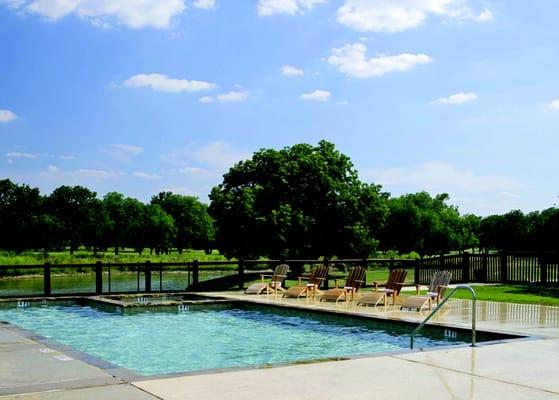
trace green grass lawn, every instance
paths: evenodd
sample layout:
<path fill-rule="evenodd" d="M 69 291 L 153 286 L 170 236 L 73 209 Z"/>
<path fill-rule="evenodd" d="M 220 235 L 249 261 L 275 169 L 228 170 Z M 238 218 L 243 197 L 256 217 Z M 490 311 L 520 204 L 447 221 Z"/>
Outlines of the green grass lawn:
<path fill-rule="evenodd" d="M 476 292 L 478 300 L 527 304 L 534 304 L 559 306 L 559 287 L 547 288 L 537 286 L 531 287 L 527 285 L 489 285 L 485 286 L 479 285 L 471 285 Z M 453 297 L 457 298 L 470 299 L 471 295 L 466 291 L 458 290 Z"/>
<path fill-rule="evenodd" d="M 148 260 L 155 262 L 184 262 L 196 260 L 201 261 L 223 261 L 227 259 L 215 250 L 211 254 L 207 254 L 202 250 L 185 250 L 180 254 L 175 251 L 168 254 L 150 254 L 149 250 L 145 250 L 140 256 L 137 252 L 127 251 L 121 251 L 117 257 L 113 251 L 99 252 L 95 255 L 90 251 L 79 249 L 72 256 L 68 251 L 50 252 L 47 254 L 40 252 L 27 251 L 17 255 L 11 252 L 0 252 L 0 265 L 19 265 L 42 264 L 47 261 L 53 264 L 82 264 L 94 263 L 98 261 L 116 263 L 127 263 L 144 262 Z"/>

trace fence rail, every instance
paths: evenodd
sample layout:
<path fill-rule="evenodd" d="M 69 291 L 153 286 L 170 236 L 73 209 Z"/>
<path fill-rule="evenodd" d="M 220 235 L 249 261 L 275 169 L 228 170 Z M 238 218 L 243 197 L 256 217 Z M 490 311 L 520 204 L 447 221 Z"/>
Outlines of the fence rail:
<path fill-rule="evenodd" d="M 355 265 L 362 265 L 370 270 L 383 269 L 405 268 L 415 284 L 429 284 L 432 274 L 438 270 L 451 271 L 451 283 L 509 283 L 513 284 L 536 283 L 546 285 L 559 285 L 559 253 L 534 253 L 470 254 L 466 253 L 457 255 L 445 255 L 417 260 L 384 258 L 368 259 L 305 260 L 301 259 L 279 260 L 194 261 L 184 262 L 103 263 L 81 264 L 0 265 L 0 293 L 0 297 L 31 296 L 90 295 L 139 292 L 169 292 L 191 290 L 212 290 L 212 281 L 242 289 L 246 281 L 256 278 L 255 271 L 270 269 L 282 262 L 290 265 L 292 278 L 308 270 L 312 265 L 321 264 L 343 270 Z M 11 275 L 23 275 L 34 279 L 1 279 Z M 344 277 L 339 275 L 330 275 L 331 279 Z"/>

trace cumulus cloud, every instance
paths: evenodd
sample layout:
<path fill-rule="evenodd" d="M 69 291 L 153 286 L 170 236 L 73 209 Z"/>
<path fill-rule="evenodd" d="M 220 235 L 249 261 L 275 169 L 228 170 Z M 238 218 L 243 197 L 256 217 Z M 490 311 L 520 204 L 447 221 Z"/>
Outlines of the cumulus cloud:
<path fill-rule="evenodd" d="M 468 93 L 461 92 L 452 95 L 434 100 L 428 104 L 460 104 L 469 103 L 474 101 L 478 98 L 477 94 L 472 92 Z"/>
<path fill-rule="evenodd" d="M 291 15 L 308 10 L 310 10 L 319 4 L 325 3 L 327 0 L 259 0 L 257 7 L 258 16 L 268 16 L 276 14 L 287 14 Z"/>
<path fill-rule="evenodd" d="M 333 48 L 331 56 L 328 59 L 329 64 L 337 68 L 341 72 L 351 77 L 360 78 L 364 78 L 381 76 L 391 72 L 406 71 L 411 69 L 418 65 L 433 62 L 432 58 L 424 54 L 415 54 L 405 53 L 393 56 L 384 55 L 380 55 L 370 58 L 366 57 L 367 47 L 362 43 L 356 43 L 354 44 L 348 44 L 340 48 Z"/>
<path fill-rule="evenodd" d="M 192 173 L 203 169 L 212 168 L 221 170 L 230 167 L 237 162 L 243 160 L 247 159 L 252 155 L 230 143 L 222 141 L 215 141 L 199 147 L 193 146 L 188 146 L 174 150 L 168 154 L 161 156 L 163 160 L 173 165 L 177 165 L 182 167 L 181 172 L 184 173 L 188 172 Z"/>
<path fill-rule="evenodd" d="M 9 110 L 3 109 L 4 110 L 0 110 L 0 123 L 5 123 L 10 122 L 16 119 L 18 119 L 17 118 L 16 114 Z"/>
<path fill-rule="evenodd" d="M 64 17 L 72 15 L 88 20 L 95 26 L 104 27 L 115 25 L 121 25 L 135 29 L 147 27 L 158 28 L 167 28 L 171 25 L 173 18 L 183 13 L 186 8 L 184 0 L 139 0 L 129 1 L 121 0 L 117 1 L 113 0 L 7 0 L 12 9 L 27 13 L 36 14 L 50 21 L 56 21 Z M 208 1 L 198 0 L 205 4 Z"/>
<path fill-rule="evenodd" d="M 123 172 L 94 169 L 88 169 L 86 168 L 68 171 L 63 170 L 57 166 L 53 165 L 49 165 L 45 170 L 40 173 L 40 176 L 47 178 L 58 179 L 64 179 L 67 181 L 79 182 L 92 180 L 95 181 L 103 181 L 117 178 L 123 175 Z"/>
<path fill-rule="evenodd" d="M 134 156 L 140 155 L 143 151 L 143 148 L 139 146 L 134 145 L 122 144 L 112 144 L 106 147 L 106 151 L 109 155 L 117 160 L 124 162 L 130 162 Z"/>
<path fill-rule="evenodd" d="M 216 0 L 195 0 L 193 4 L 193 7 L 198 9 L 211 10 L 216 8 Z"/>
<path fill-rule="evenodd" d="M 358 31 L 367 32 L 382 32 L 393 33 L 403 31 L 420 26 L 430 16 L 436 16 L 449 19 L 464 20 L 472 20 L 476 22 L 486 22 L 493 19 L 492 11 L 485 9 L 478 13 L 467 5 L 468 0 L 345 0 L 344 4 L 337 10 L 337 19 L 340 23 Z"/>
<path fill-rule="evenodd" d="M 465 208 L 467 212 L 478 212 L 485 215 L 489 213 L 514 208 L 514 198 L 523 192 L 524 186 L 513 178 L 501 175 L 479 174 L 471 170 L 460 168 L 448 162 L 432 161 L 419 164 L 401 167 L 378 169 L 363 168 L 359 170 L 362 179 L 383 185 L 385 189 L 391 192 L 404 193 L 415 192 L 425 190 L 432 194 L 449 193 L 453 203 Z"/>
<path fill-rule="evenodd" d="M 3 155 L 8 159 L 8 163 L 12 164 L 15 159 L 25 159 L 30 160 L 28 159 L 47 158 L 54 158 L 62 160 L 72 160 L 76 157 L 72 155 L 60 154 L 36 153 L 17 151 L 11 151 L 13 152 L 8 152 Z"/>
<path fill-rule="evenodd" d="M 5 157 L 12 159 L 17 158 L 32 159 L 37 158 L 41 155 L 40 154 L 24 152 L 9 152 L 5 154 Z"/>
<path fill-rule="evenodd" d="M 547 111 L 559 111 L 559 98 L 558 100 L 554 100 L 550 103 L 545 106 L 547 107 L 545 107 Z"/>
<path fill-rule="evenodd" d="M 215 103 L 213 102 L 228 103 L 239 102 L 246 101 L 250 96 L 249 92 L 245 90 L 239 91 L 233 91 L 226 93 L 220 94 L 214 97 L 210 96 L 205 96 L 200 98 L 199 101 L 203 103 Z"/>
<path fill-rule="evenodd" d="M 150 87 L 152 90 L 173 93 L 186 92 L 195 92 L 209 90 L 218 86 L 210 82 L 171 78 L 162 74 L 137 74 L 127 79 L 124 83 L 125 86 L 132 87 Z"/>
<path fill-rule="evenodd" d="M 331 96 L 331 93 L 327 91 L 323 90 L 316 90 L 310 93 L 305 93 L 300 95 L 300 99 L 303 100 L 312 101 L 325 102 L 329 100 Z"/>
<path fill-rule="evenodd" d="M 249 92 L 245 90 L 243 91 L 234 91 L 223 94 L 218 95 L 217 97 L 218 101 L 225 103 L 230 102 L 239 102 L 247 100 L 249 96 Z"/>
<path fill-rule="evenodd" d="M 304 75 L 304 71 L 303 70 L 290 65 L 284 65 L 282 68 L 282 74 L 285 76 L 300 76 Z"/>
<path fill-rule="evenodd" d="M 143 179 L 152 180 L 160 179 L 161 177 L 160 175 L 153 173 L 149 173 L 138 171 L 132 173 L 133 176 L 139 178 Z"/>

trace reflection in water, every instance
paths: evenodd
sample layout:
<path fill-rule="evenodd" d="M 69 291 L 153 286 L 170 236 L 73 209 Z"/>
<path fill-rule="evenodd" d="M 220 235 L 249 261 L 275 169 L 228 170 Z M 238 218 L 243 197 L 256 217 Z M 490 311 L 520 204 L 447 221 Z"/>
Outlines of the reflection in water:
<path fill-rule="evenodd" d="M 95 293 L 95 273 L 83 273 L 81 274 L 52 274 L 51 279 L 52 294 L 77 293 Z M 139 274 L 134 271 L 111 271 L 110 278 L 110 291 L 109 287 L 109 277 L 107 273 L 103 273 L 103 292 L 134 292 L 144 290 L 145 281 L 143 271 Z M 0 295 L 5 296 L 32 295 L 40 295 L 44 293 L 43 282 L 44 278 L 41 274 L 36 276 L 0 279 Z M 169 291 L 184 290 L 189 284 L 190 277 L 187 271 L 173 271 L 163 270 L 161 274 L 161 286 L 159 271 L 152 272 L 152 291 Z M 200 281 L 211 279 L 231 272 L 226 271 L 200 271 L 199 276 Z"/>

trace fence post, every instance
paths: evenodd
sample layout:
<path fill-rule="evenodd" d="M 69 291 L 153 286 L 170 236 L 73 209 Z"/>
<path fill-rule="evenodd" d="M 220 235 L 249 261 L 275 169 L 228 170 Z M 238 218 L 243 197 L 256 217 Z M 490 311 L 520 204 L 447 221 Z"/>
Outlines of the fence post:
<path fill-rule="evenodd" d="M 196 288 L 198 287 L 199 281 L 199 262 L 198 260 L 194 260 L 193 262 L 192 279 L 192 285 Z"/>
<path fill-rule="evenodd" d="M 329 260 L 330 259 L 326 258 L 324 260 L 324 265 L 326 268 L 326 275 L 324 283 L 324 289 L 327 290 L 329 289 Z"/>
<path fill-rule="evenodd" d="M 145 292 L 151 292 L 151 260 L 150 262 L 149 260 L 145 262 Z"/>
<path fill-rule="evenodd" d="M 51 266 L 50 262 L 45 262 L 44 267 L 44 292 L 45 296 L 50 296 L 51 294 Z"/>
<path fill-rule="evenodd" d="M 95 270 L 95 279 L 96 284 L 95 287 L 96 287 L 95 292 L 98 295 L 102 294 L 102 265 L 101 261 L 97 261 L 96 263 Z"/>
<path fill-rule="evenodd" d="M 465 251 L 462 256 L 462 280 L 465 284 L 466 283 L 470 282 L 470 276 L 469 271 L 470 273 L 469 262 L 469 254 Z"/>
<path fill-rule="evenodd" d="M 547 283 L 548 275 L 547 260 L 545 254 L 546 253 L 541 253 L 539 257 L 540 271 L 540 278 L 541 284 L 546 285 Z"/>
<path fill-rule="evenodd" d="M 416 285 L 420 284 L 420 264 L 422 263 L 422 259 L 417 259 L 415 263 L 414 270 L 414 284 Z"/>
<path fill-rule="evenodd" d="M 501 283 L 508 283 L 508 265 L 507 267 L 508 261 L 507 263 L 508 258 L 506 252 L 502 251 L 500 259 L 501 275 Z"/>
<path fill-rule="evenodd" d="M 445 268 L 445 261 L 444 254 L 441 253 L 439 256 L 439 270 L 444 270 Z"/>
<path fill-rule="evenodd" d="M 486 282 L 487 280 L 488 273 L 487 275 L 488 268 L 488 264 L 487 255 L 488 254 L 484 253 L 482 255 L 482 268 L 484 272 L 484 276 L 486 277 Z M 492 272 L 491 276 L 492 274 L 490 281 L 494 282 L 494 277 Z"/>
<path fill-rule="evenodd" d="M 244 263 L 243 258 L 239 258 L 238 265 L 238 284 L 239 290 L 244 290 Z"/>

